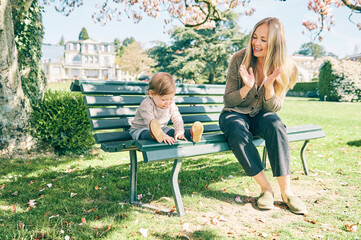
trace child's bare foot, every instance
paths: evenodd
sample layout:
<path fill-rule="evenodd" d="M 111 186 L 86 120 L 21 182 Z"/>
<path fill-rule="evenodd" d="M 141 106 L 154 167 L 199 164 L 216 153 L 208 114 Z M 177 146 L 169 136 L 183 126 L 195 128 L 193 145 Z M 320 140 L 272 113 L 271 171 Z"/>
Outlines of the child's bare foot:
<path fill-rule="evenodd" d="M 201 140 L 202 134 L 204 129 L 202 123 L 198 121 L 197 121 L 193 123 L 191 130 L 191 134 L 193 142 L 199 142 Z"/>
<path fill-rule="evenodd" d="M 154 119 L 150 121 L 149 126 L 150 133 L 153 138 L 158 142 L 160 143 L 163 142 L 164 138 L 164 134 L 160 126 L 160 124 L 158 120 L 156 119 Z"/>

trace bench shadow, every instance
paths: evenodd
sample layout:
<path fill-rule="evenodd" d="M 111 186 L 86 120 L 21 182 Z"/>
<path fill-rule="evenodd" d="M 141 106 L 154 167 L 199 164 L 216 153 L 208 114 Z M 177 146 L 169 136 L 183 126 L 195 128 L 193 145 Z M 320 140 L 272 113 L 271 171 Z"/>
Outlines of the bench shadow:
<path fill-rule="evenodd" d="M 126 225 L 137 211 L 143 211 L 147 214 L 154 214 L 148 210 L 140 210 L 129 204 L 129 184 L 130 168 L 129 163 L 125 163 L 108 167 L 90 167 L 83 169 L 72 168 L 71 171 L 55 170 L 51 167 L 53 159 L 36 164 L 34 160 L 30 165 L 20 161 L 16 163 L 10 160 L 2 162 L 4 166 L 13 166 L 7 170 L 15 174 L 21 172 L 23 176 L 6 182 L 5 187 L 6 191 L 2 191 L 2 201 L 4 206 L 9 206 L 0 210 L 1 219 L 11 219 L 14 214 L 11 205 L 26 206 L 28 199 L 35 199 L 37 204 L 36 211 L 43 212 L 39 215 L 55 215 L 60 222 L 68 222 L 80 223 L 80 216 L 86 218 L 88 222 L 100 222 L 110 217 L 117 223 L 121 225 Z M 236 194 L 208 188 L 209 185 L 223 181 L 230 175 L 234 177 L 246 177 L 237 160 L 217 159 L 217 156 L 211 155 L 203 158 L 193 159 L 185 159 L 179 175 L 181 196 L 190 196 L 196 191 L 203 197 L 227 202 L 233 204 L 246 204 L 251 202 L 235 203 L 235 197 L 240 195 L 241 201 L 251 196 Z M 142 203 L 158 202 L 163 205 L 162 198 L 167 197 L 173 199 L 170 181 L 173 161 L 169 161 L 150 163 L 145 164 L 138 160 L 138 188 L 137 194 L 143 194 Z M 94 230 L 89 224 L 83 226 L 84 234 L 83 238 L 96 237 L 103 233 L 103 237 L 115 230 L 106 230 L 108 225 L 104 225 Z M 36 219 L 38 226 L 52 226 L 47 217 Z M 60 164 L 70 164 L 78 159 L 66 159 Z M 173 200 L 164 204 L 171 209 L 174 204 Z M 29 213 L 18 211 L 15 216 L 20 217 Z M 239 188 L 240 192 L 248 185 L 240 183 Z M 204 234 L 212 236 L 212 232 L 206 233 L 202 232 L 193 234 Z M 8 175 L 4 171 L 2 175 Z M 52 203 L 51 205 L 45 203 Z"/>
<path fill-rule="evenodd" d="M 355 140 L 353 141 L 346 142 L 348 143 L 346 144 L 350 146 L 361 147 L 361 140 Z"/>

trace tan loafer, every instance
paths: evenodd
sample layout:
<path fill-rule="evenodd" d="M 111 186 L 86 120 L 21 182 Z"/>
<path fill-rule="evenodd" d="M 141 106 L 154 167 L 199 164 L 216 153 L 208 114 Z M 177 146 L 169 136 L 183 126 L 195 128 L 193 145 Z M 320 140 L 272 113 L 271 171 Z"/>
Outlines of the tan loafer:
<path fill-rule="evenodd" d="M 292 212 L 296 214 L 305 215 L 308 213 L 307 208 L 301 199 L 295 196 L 288 196 L 287 201 L 283 200 L 290 210 Z"/>
<path fill-rule="evenodd" d="M 197 121 L 193 123 L 191 130 L 191 134 L 193 142 L 198 142 L 200 141 L 204 130 L 203 125 L 201 122 Z"/>
<path fill-rule="evenodd" d="M 158 142 L 160 143 L 163 142 L 164 138 L 164 134 L 160 126 L 160 124 L 158 120 L 156 119 L 154 119 L 150 121 L 149 126 L 150 133 L 153 138 Z"/>
<path fill-rule="evenodd" d="M 269 192 L 266 191 L 266 192 L 261 193 L 257 200 L 257 204 L 258 208 L 262 209 L 263 210 L 270 210 L 274 208 L 274 198 L 273 193 Z"/>

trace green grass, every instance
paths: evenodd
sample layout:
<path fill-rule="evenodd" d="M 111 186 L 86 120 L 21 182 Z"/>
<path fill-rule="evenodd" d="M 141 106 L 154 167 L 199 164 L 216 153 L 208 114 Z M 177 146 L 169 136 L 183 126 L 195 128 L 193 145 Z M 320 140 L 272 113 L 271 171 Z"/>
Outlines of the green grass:
<path fill-rule="evenodd" d="M 299 152 L 302 143 L 291 143 L 292 165 L 292 183 L 294 190 L 305 202 L 309 209 L 308 216 L 299 216 L 291 213 L 279 202 L 279 209 L 268 211 L 259 211 L 252 202 L 252 197 L 257 197 L 260 191 L 252 178 L 246 177 L 239 164 L 231 153 L 225 153 L 197 157 L 184 160 L 179 178 L 182 196 L 187 215 L 180 218 L 155 213 L 151 210 L 128 205 L 129 175 L 129 158 L 127 153 L 106 153 L 99 151 L 93 155 L 79 156 L 33 158 L 25 155 L 23 159 L 1 159 L 0 180 L 0 239 L 65 239 L 67 235 L 72 239 L 145 239 L 140 232 L 142 228 L 148 230 L 147 239 L 361 239 L 361 216 L 361 104 L 320 102 L 312 99 L 296 98 L 288 98 L 280 114 L 287 126 L 310 124 L 318 124 L 326 131 L 326 138 L 310 141 L 306 155 L 311 174 L 306 177 L 303 173 Z M 138 193 L 143 195 L 142 202 L 170 210 L 174 206 L 169 180 L 172 165 L 172 161 L 143 164 L 139 155 L 138 174 Z M 270 170 L 265 170 L 275 191 L 276 201 L 280 201 L 279 190 Z M 354 232 L 348 231 L 346 226 L 355 224 L 358 229 Z M 28 209 L 30 199 L 35 201 L 37 207 Z M 243 203 L 237 203 L 233 200 L 239 195 Z M 218 221 L 221 215 L 227 221 Z"/>
<path fill-rule="evenodd" d="M 55 90 L 61 90 L 70 91 L 70 86 L 72 81 L 63 81 L 61 82 L 49 82 L 48 85 L 48 89 Z"/>

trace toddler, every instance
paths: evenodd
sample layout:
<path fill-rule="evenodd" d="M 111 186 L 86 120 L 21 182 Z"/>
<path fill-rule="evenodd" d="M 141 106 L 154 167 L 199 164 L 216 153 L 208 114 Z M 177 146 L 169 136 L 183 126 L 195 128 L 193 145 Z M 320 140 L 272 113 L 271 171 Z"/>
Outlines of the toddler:
<path fill-rule="evenodd" d="M 175 82 L 173 78 L 169 73 L 160 72 L 153 75 L 149 83 L 148 96 L 141 103 L 135 114 L 135 118 L 132 120 L 131 125 L 130 134 L 134 140 L 142 139 L 147 140 L 155 139 L 158 143 L 163 142 L 171 145 L 179 139 L 187 140 L 187 138 L 193 140 L 193 142 L 199 142 L 203 132 L 203 125 L 198 121 L 194 123 L 191 129 L 184 130 L 183 120 L 176 105 L 173 100 L 176 90 Z M 175 128 L 167 126 L 170 119 L 171 119 Z"/>

